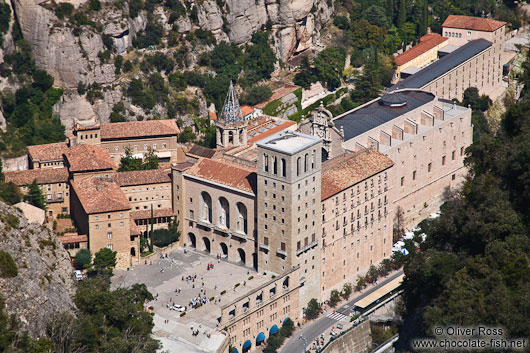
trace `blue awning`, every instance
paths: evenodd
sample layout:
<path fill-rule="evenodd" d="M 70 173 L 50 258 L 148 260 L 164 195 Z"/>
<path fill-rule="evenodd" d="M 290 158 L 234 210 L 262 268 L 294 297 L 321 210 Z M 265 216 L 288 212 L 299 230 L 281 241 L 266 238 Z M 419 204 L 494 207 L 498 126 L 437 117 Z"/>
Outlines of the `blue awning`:
<path fill-rule="evenodd" d="M 257 335 L 256 339 L 256 343 L 257 343 L 265 341 L 266 337 L 264 333 L 262 332 L 261 332 Z"/>
<path fill-rule="evenodd" d="M 277 333 L 278 332 L 278 328 L 277 325 L 273 325 L 270 330 L 269 333 L 271 335 L 273 335 Z"/>
<path fill-rule="evenodd" d="M 237 349 L 237 348 L 234 347 L 232 351 L 232 353 L 239 353 Z"/>
<path fill-rule="evenodd" d="M 249 350 L 252 344 L 250 340 L 246 340 L 248 341 L 245 341 L 242 348 L 243 352 L 245 352 Z"/>
<path fill-rule="evenodd" d="M 284 319 L 282 323 L 282 326 L 289 320 L 291 319 L 288 317 Z"/>

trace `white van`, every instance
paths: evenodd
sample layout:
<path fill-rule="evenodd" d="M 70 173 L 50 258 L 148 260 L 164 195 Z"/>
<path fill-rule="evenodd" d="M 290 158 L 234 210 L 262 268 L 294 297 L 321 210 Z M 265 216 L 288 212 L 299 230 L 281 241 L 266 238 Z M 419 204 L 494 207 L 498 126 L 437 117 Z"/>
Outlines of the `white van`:
<path fill-rule="evenodd" d="M 75 280 L 79 281 L 83 279 L 83 275 L 81 271 L 79 270 L 75 270 L 74 272 L 74 276 Z"/>

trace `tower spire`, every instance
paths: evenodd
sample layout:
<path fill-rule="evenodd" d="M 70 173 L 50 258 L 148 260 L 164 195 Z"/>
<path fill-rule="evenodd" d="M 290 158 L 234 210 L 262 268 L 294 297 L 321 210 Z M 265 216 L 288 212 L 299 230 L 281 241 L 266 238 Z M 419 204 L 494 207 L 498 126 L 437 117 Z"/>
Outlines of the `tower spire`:
<path fill-rule="evenodd" d="M 242 120 L 242 116 L 237 96 L 234 90 L 232 81 L 230 81 L 229 89 L 228 90 L 220 117 L 221 121 L 227 124 L 231 124 L 236 123 Z"/>

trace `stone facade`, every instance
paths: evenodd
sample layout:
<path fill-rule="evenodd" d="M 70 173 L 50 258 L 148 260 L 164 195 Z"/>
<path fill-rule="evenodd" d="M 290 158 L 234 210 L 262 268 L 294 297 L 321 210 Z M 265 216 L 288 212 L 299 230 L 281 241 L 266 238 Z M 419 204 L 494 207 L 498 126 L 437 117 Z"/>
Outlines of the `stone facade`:
<path fill-rule="evenodd" d="M 399 206 L 405 213 L 405 217 L 409 224 L 416 223 L 427 216 L 429 211 L 435 209 L 441 204 L 440 197 L 446 187 L 455 187 L 463 182 L 467 171 L 463 164 L 465 156 L 464 151 L 472 143 L 473 127 L 471 123 L 471 109 L 442 101 L 434 97 L 423 104 L 348 140 L 343 143 L 345 149 L 358 150 L 364 147 L 372 147 L 386 155 L 395 163 L 392 178 L 388 183 L 392 187 L 390 197 L 395 212 Z M 357 109 L 379 103 L 379 98 Z"/>
<path fill-rule="evenodd" d="M 300 281 L 303 285 L 300 292 L 300 301 L 305 304 L 312 298 L 320 298 L 320 278 L 311 274 L 320 272 L 319 256 L 321 244 L 321 152 L 322 148 L 321 140 L 304 134 L 286 131 L 257 143 L 258 165 L 257 197 L 258 231 L 258 267 L 280 274 L 296 266 L 300 266 Z"/>
<path fill-rule="evenodd" d="M 226 328 L 230 338 L 230 344 L 243 353 L 243 346 L 251 345 L 251 349 L 256 346 L 262 344 L 264 339 L 273 334 L 277 334 L 284 321 L 289 318 L 295 323 L 300 320 L 299 295 L 300 285 L 299 281 L 298 266 L 253 290 L 221 308 L 221 316 L 220 327 Z"/>

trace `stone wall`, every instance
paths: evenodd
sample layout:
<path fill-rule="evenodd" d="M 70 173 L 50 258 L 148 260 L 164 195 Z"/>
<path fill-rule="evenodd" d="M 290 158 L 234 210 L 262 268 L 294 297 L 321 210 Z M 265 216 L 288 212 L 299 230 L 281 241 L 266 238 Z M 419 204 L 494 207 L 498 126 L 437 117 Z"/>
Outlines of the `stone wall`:
<path fill-rule="evenodd" d="M 363 353 L 368 352 L 368 348 L 370 344 L 371 340 L 371 335 L 370 322 L 371 321 L 367 320 L 338 338 L 329 344 L 321 353 L 341 353 L 348 352 Z"/>
<path fill-rule="evenodd" d="M 2 160 L 2 171 L 6 172 L 7 171 L 27 170 L 29 164 L 27 155 L 23 155 L 23 156 L 12 158 L 1 158 Z"/>

